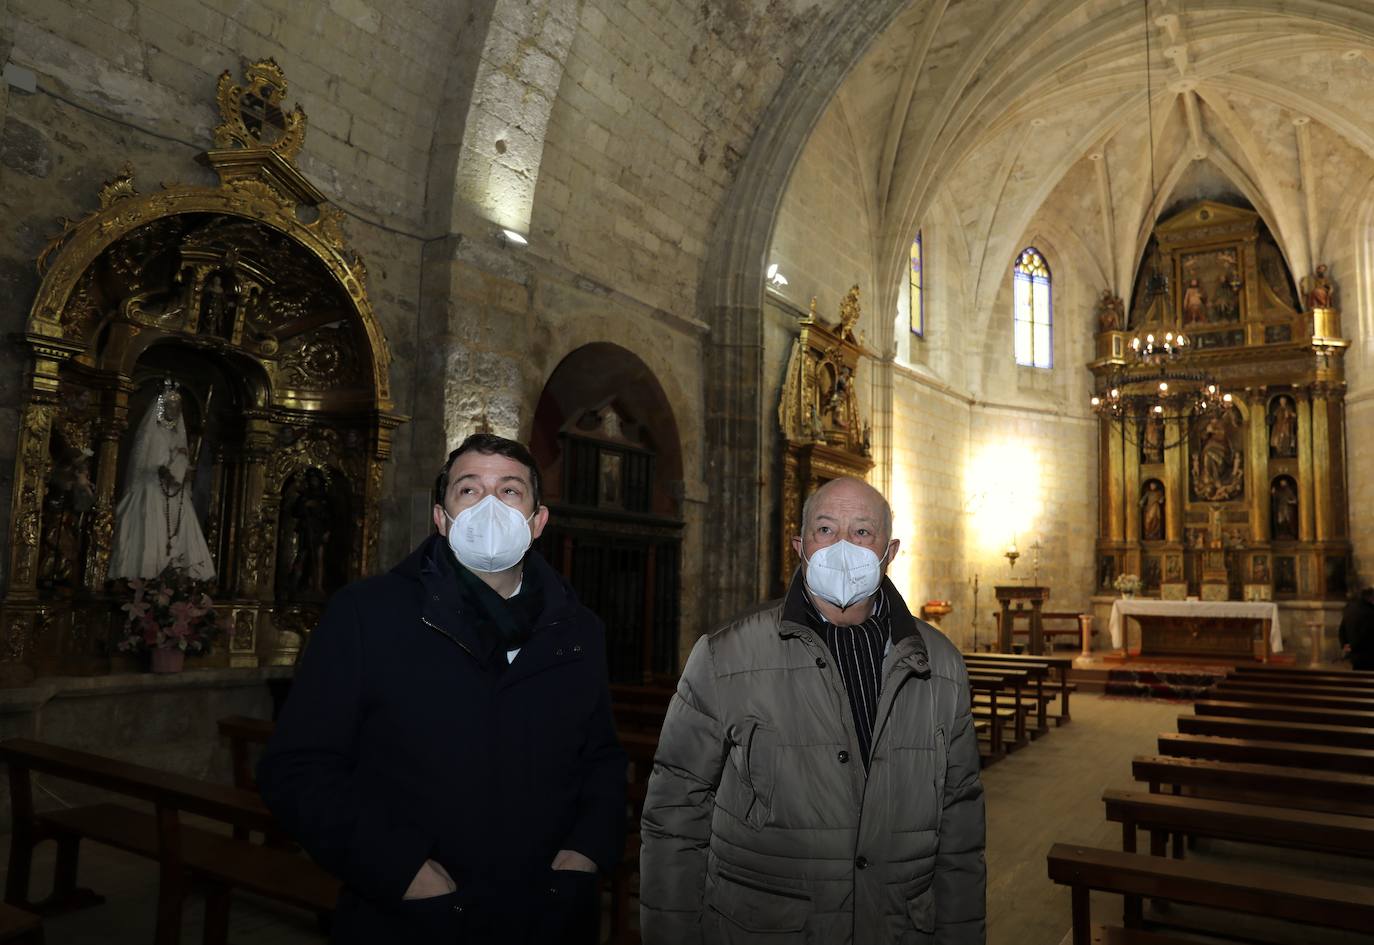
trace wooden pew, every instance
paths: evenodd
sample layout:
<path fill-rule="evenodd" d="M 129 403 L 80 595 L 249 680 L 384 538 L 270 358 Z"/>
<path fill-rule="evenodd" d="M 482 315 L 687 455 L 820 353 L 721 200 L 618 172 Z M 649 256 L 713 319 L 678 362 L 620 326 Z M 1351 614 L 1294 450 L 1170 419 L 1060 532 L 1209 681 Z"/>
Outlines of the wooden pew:
<path fill-rule="evenodd" d="M 1207 716 L 1269 720 L 1309 724 L 1343 726 L 1370 728 L 1374 726 L 1374 712 L 1361 712 L 1278 703 L 1241 701 L 1233 698 L 1200 700 L 1194 703 L 1194 713 L 1199 716 Z"/>
<path fill-rule="evenodd" d="M 1041 615 L 1042 627 L 1042 634 L 1049 651 L 1053 652 L 1056 637 L 1068 637 L 1081 651 L 1084 619 L 1088 622 L 1090 636 L 1095 635 L 1097 631 L 1091 628 L 1092 616 L 1076 612 L 1042 611 Z M 1013 628 L 1012 633 L 1013 637 L 1025 637 L 1029 640 L 1030 633 L 1029 622 L 1032 610 L 1011 610 Z M 1002 613 L 999 609 L 993 615 L 996 636 L 995 640 L 1001 640 L 1001 629 Z M 1059 624 L 1059 626 L 1047 626 L 1051 623 Z M 1024 622 L 1026 626 L 1017 626 Z"/>
<path fill-rule="evenodd" d="M 1351 690 L 1374 691 L 1374 674 L 1349 672 L 1301 672 L 1282 670 L 1264 670 L 1245 667 L 1234 669 L 1226 675 L 1228 679 L 1256 681 L 1267 684 L 1335 687 Z"/>
<path fill-rule="evenodd" d="M 1314 811 L 1203 798 L 1110 789 L 1103 793 L 1107 821 L 1123 824 L 1123 851 L 1135 853 L 1137 828 L 1149 832 L 1152 855 L 1163 856 L 1169 834 L 1195 836 L 1367 858 L 1374 857 L 1374 819 L 1324 811 Z M 1181 859 L 1183 850 L 1176 846 L 1174 856 Z"/>
<path fill-rule="evenodd" d="M 1270 676 L 1275 678 L 1292 677 L 1304 678 L 1311 677 L 1334 677 L 1355 682 L 1363 682 L 1374 686 L 1374 671 L 1361 671 L 1345 668 L 1298 667 L 1267 664 L 1240 665 L 1233 669 L 1232 674 Z"/>
<path fill-rule="evenodd" d="M 611 699 L 614 703 L 656 706 L 666 711 L 676 690 L 671 687 L 622 684 L 610 684 Z"/>
<path fill-rule="evenodd" d="M 1098 891 L 1138 898 L 1144 897 L 1363 933 L 1374 927 L 1374 899 L 1367 886 L 1276 874 L 1249 867 L 1173 860 L 1057 843 L 1050 849 L 1047 860 L 1049 878 L 1055 883 L 1071 887 L 1072 945 L 1091 945 L 1095 929 L 1091 921 L 1089 892 Z M 1150 943 L 1182 941 L 1161 936 L 1131 937 L 1097 938 L 1102 942 Z"/>
<path fill-rule="evenodd" d="M 1048 731 L 1046 704 L 1054 699 L 1053 694 L 1047 694 L 1045 690 L 1046 684 L 1050 682 L 1051 666 L 1045 661 L 1020 661 L 1013 664 L 1006 661 L 986 660 L 976 657 L 965 657 L 966 670 L 971 674 L 994 672 L 1010 668 L 1026 672 L 1028 680 L 1033 684 L 1034 692 L 1020 698 L 1028 703 L 1036 715 L 1036 726 L 1031 736 L 1036 737 Z"/>
<path fill-rule="evenodd" d="M 1340 698 L 1370 699 L 1374 697 L 1374 691 L 1337 685 L 1326 685 L 1320 680 L 1316 680 L 1311 683 L 1300 682 L 1274 681 L 1256 677 L 1229 677 L 1216 683 L 1217 688 L 1243 688 L 1252 689 L 1259 687 L 1276 695 L 1299 694 L 1325 696 Z"/>
<path fill-rule="evenodd" d="M 1011 699 L 1019 703 L 1020 688 L 1024 681 L 997 674 L 969 674 L 970 687 L 974 695 L 985 694 L 990 700 L 982 706 L 973 705 L 973 719 L 988 722 L 989 754 L 984 760 L 985 765 L 999 760 L 1005 753 L 1003 730 L 1006 721 L 1014 718 L 1014 712 L 1010 709 Z"/>
<path fill-rule="evenodd" d="M 616 703 L 611 704 L 617 732 L 645 732 L 656 736 L 661 731 L 666 712 L 666 707 L 636 703 Z"/>
<path fill-rule="evenodd" d="M 1374 729 L 1336 725 L 1306 724 L 1258 719 L 1234 718 L 1181 714 L 1178 718 L 1179 733 L 1208 735 L 1276 741 L 1294 741 L 1306 744 L 1316 744 L 1359 749 L 1374 749 Z"/>
<path fill-rule="evenodd" d="M 191 877 L 208 883 L 204 939 L 207 945 L 225 945 L 231 894 L 236 888 L 322 914 L 333 910 L 340 883 L 305 858 L 252 844 L 180 823 L 182 811 L 239 827 L 267 832 L 273 829 L 272 817 L 257 795 L 238 789 L 27 739 L 15 738 L 0 742 L 0 759 L 9 765 L 13 826 L 5 899 L 9 905 L 27 906 L 34 845 L 46 839 L 56 839 L 58 848 L 53 894 L 37 911 L 58 911 L 102 901 L 97 895 L 77 887 L 79 844 L 85 838 L 158 861 L 161 867 L 155 943 L 173 945 L 179 940 L 182 908 Z M 84 784 L 154 805 L 154 815 L 112 802 L 37 813 L 33 805 L 31 773 L 36 772 Z"/>
<path fill-rule="evenodd" d="M 4 945 L 44 945 L 44 934 L 40 917 L 29 912 L 4 904 L 0 904 L 0 942 Z"/>
<path fill-rule="evenodd" d="M 265 746 L 274 730 L 274 722 L 267 720 L 242 716 L 229 716 L 217 720 L 217 731 L 229 740 L 231 749 L 232 773 L 235 786 L 244 790 L 257 790 L 250 754 L 250 745 Z"/>
<path fill-rule="evenodd" d="M 1349 814 L 1355 816 L 1374 817 L 1374 776 L 1325 770 L 1154 755 L 1134 757 L 1131 771 L 1136 780 L 1146 782 L 1151 793 L 1160 793 L 1164 785 L 1169 785 L 1175 795 L 1187 791 L 1186 795 Z"/>
<path fill-rule="evenodd" d="M 1175 757 L 1189 757 L 1238 762 L 1287 766 L 1374 775 L 1374 750 L 1360 750 L 1320 745 L 1218 736 L 1161 733 L 1156 746 L 1160 754 Z"/>
<path fill-rule="evenodd" d="M 1040 663 L 1047 665 L 1058 672 L 1058 680 L 1054 682 L 1047 682 L 1044 688 L 1045 692 L 1058 694 L 1061 702 L 1060 715 L 1055 719 L 1057 726 L 1071 722 L 1070 707 L 1070 694 L 1078 688 L 1069 680 L 1074 661 L 1074 657 L 1048 655 L 1040 656 L 1033 656 L 1018 654 L 980 653 L 964 653 L 965 660 L 973 659 L 985 664 L 996 663 L 1013 666 L 1023 662 Z"/>
<path fill-rule="evenodd" d="M 1316 695 L 1284 689 L 1278 690 L 1258 684 L 1250 685 L 1228 682 L 1223 680 L 1214 687 L 1211 697 L 1223 701 L 1237 701 L 1352 710 L 1360 712 L 1374 712 L 1374 698 L 1364 698 L 1358 695 L 1332 694 L 1322 694 Z"/>

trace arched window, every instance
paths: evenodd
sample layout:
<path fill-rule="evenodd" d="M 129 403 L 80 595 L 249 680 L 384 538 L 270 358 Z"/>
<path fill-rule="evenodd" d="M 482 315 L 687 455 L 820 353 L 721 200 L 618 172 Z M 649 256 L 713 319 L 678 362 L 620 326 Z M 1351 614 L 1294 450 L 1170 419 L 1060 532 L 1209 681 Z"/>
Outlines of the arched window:
<path fill-rule="evenodd" d="M 1014 267 L 1014 349 L 1017 364 L 1043 368 L 1052 368 L 1052 323 L 1051 274 L 1043 255 L 1033 247 L 1026 247 L 1018 257 Z"/>
<path fill-rule="evenodd" d="M 919 230 L 911 246 L 910 255 L 909 299 L 910 331 L 919 338 L 924 336 L 924 296 L 922 235 Z"/>

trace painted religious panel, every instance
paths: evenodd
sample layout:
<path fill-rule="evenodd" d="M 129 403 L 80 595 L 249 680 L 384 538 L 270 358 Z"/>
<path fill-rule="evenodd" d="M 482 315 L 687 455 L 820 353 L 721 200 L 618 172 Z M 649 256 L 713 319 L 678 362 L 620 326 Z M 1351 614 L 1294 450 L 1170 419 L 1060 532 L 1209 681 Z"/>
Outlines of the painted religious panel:
<path fill-rule="evenodd" d="M 1225 410 L 1198 417 L 1190 437 L 1190 488 L 1192 500 L 1212 502 L 1239 499 L 1244 496 L 1244 457 L 1243 420 L 1238 409 L 1233 406 Z"/>
<path fill-rule="evenodd" d="M 1179 258 L 1180 272 L 1180 306 L 1181 322 L 1185 329 L 1237 322 L 1243 317 L 1243 300 L 1238 247 L 1231 246 L 1181 254 Z"/>

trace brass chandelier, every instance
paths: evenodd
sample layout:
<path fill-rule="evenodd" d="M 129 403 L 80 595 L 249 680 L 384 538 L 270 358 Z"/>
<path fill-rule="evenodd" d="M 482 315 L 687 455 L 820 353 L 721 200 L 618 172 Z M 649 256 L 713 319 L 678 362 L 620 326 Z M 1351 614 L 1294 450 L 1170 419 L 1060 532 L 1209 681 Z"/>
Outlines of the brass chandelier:
<path fill-rule="evenodd" d="M 1134 337 L 1127 347 L 1134 364 L 1124 365 L 1106 379 L 1101 389 L 1091 397 L 1090 404 L 1097 415 L 1120 423 L 1127 439 L 1151 450 L 1162 452 L 1185 443 L 1194 423 L 1228 409 L 1234 399 L 1207 373 L 1175 366 L 1190 348 L 1190 342 L 1182 332 L 1167 331 L 1158 336 L 1151 333 Z"/>

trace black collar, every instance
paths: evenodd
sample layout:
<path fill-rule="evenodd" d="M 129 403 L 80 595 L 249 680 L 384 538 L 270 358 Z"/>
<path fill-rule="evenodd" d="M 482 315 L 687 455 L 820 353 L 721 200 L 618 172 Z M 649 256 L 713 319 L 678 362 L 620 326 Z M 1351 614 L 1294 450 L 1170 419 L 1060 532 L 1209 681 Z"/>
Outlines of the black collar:
<path fill-rule="evenodd" d="M 926 648 L 918 627 L 918 622 L 911 614 L 903 598 L 888 578 L 884 575 L 879 590 L 888 607 L 888 619 L 891 630 L 891 640 L 894 646 L 909 637 L 916 636 L 918 649 L 924 653 Z M 788 632 L 787 623 L 803 629 L 810 626 L 809 612 L 812 604 L 807 600 L 802 568 L 799 566 L 794 573 L 784 600 L 782 612 L 783 632 Z"/>

